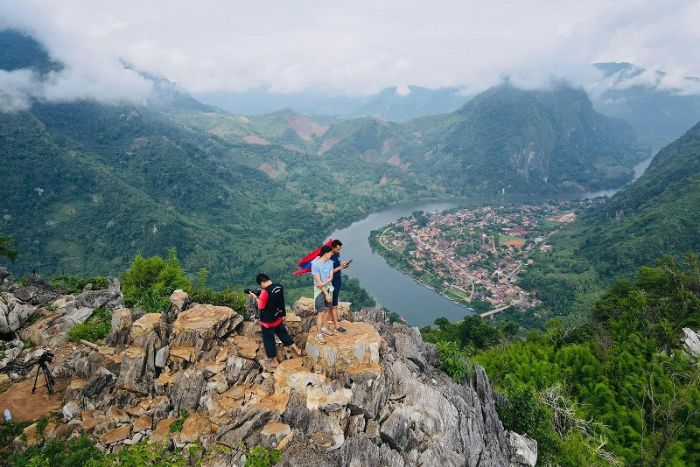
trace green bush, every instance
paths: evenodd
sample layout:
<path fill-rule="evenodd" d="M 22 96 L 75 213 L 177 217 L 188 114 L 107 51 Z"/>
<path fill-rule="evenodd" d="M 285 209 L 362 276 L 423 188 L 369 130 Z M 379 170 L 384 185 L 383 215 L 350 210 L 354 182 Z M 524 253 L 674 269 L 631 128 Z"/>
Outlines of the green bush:
<path fill-rule="evenodd" d="M 209 289 L 194 290 L 190 295 L 190 298 L 197 303 L 203 303 L 221 306 L 225 306 L 231 308 L 241 315 L 246 316 L 245 304 L 248 296 L 242 293 L 227 289 L 220 291 Z"/>
<path fill-rule="evenodd" d="M 122 274 L 122 281 L 121 288 L 127 306 L 139 308 L 147 312 L 159 312 L 165 310 L 169 305 L 169 297 L 175 289 L 180 289 L 190 292 L 192 289 L 192 285 L 180 263 L 177 258 L 175 249 L 171 248 L 166 259 L 156 256 L 147 259 L 140 255 L 136 256 L 130 268 Z"/>
<path fill-rule="evenodd" d="M 68 339 L 73 342 L 78 342 L 82 339 L 91 342 L 95 342 L 105 338 L 109 333 L 111 329 L 111 314 L 104 306 L 96 309 L 90 317 L 83 323 L 75 325 L 69 330 Z"/>
<path fill-rule="evenodd" d="M 107 277 L 97 275 L 86 278 L 81 278 L 69 276 L 56 276 L 49 279 L 48 281 L 51 286 L 65 290 L 69 294 L 81 294 L 87 284 L 92 284 L 92 289 L 95 290 L 106 289 L 109 285 L 109 281 Z"/>
<path fill-rule="evenodd" d="M 452 341 L 439 341 L 437 344 L 438 356 L 439 360 L 438 367 L 450 376 L 454 381 L 461 382 L 466 378 L 471 376 L 472 371 L 467 352 L 461 349 L 457 343 Z"/>
<path fill-rule="evenodd" d="M 189 417 L 189 412 L 183 408 L 179 413 L 178 418 L 169 425 L 169 431 L 172 433 L 180 432 L 181 431 L 185 421 Z"/>
<path fill-rule="evenodd" d="M 281 454 L 279 450 L 275 449 L 270 449 L 260 446 L 254 446 L 248 453 L 246 458 L 245 467 L 268 467 L 275 464 L 281 460 Z"/>

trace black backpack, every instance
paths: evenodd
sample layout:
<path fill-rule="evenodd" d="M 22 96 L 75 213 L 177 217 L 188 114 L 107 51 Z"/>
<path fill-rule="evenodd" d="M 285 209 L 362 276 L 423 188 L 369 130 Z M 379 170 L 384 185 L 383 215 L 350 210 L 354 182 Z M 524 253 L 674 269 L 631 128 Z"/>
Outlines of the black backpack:
<path fill-rule="evenodd" d="M 268 323 L 272 322 L 281 317 L 286 316 L 285 304 L 283 287 L 279 284 L 273 283 L 266 288 L 268 295 L 268 297 L 265 308 L 261 310 L 260 321 Z"/>

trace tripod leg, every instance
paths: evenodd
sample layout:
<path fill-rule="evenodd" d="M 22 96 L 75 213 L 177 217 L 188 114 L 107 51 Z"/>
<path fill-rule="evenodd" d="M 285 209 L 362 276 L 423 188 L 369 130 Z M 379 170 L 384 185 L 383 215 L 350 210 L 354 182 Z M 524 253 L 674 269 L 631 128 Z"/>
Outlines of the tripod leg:
<path fill-rule="evenodd" d="M 41 366 L 38 366 L 33 387 L 32 389 L 32 393 L 36 392 L 35 391 L 39 375 L 40 367 Z"/>
<path fill-rule="evenodd" d="M 42 365 L 42 368 L 44 376 L 46 382 L 46 386 L 49 394 L 53 394 L 53 385 L 54 381 L 49 369 L 47 365 Z"/>

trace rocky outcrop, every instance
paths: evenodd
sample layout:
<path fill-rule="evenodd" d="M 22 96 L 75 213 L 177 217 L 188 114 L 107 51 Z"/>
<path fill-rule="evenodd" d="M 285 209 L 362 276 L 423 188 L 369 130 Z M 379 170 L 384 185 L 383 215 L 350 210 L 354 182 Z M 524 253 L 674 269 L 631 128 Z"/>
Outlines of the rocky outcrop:
<path fill-rule="evenodd" d="M 423 343 L 417 329 L 389 322 L 383 309 L 365 309 L 345 316 L 346 333 L 327 337 L 323 345 L 303 330 L 313 318 L 307 298 L 297 302 L 296 313 L 288 313 L 287 324 L 296 342 L 305 348 L 308 356 L 301 357 L 278 344 L 279 367 L 267 367 L 259 325 L 226 307 L 193 303 L 182 290 L 172 295 L 170 307 L 162 312 L 137 315 L 120 306 L 114 310 L 108 346 L 90 347 L 75 353 L 60 365 L 60 372 L 73 378 L 65 393 L 62 410 L 66 421 L 88 434 L 104 449 L 113 450 L 144 438 L 184 448 L 196 444 L 207 450 L 217 443 L 231 448 L 211 456 L 211 465 L 244 465 L 247 450 L 257 445 L 283 450 L 283 465 L 383 465 L 394 466 L 427 465 L 529 465 L 537 450 L 527 438 L 505 432 L 495 410 L 495 396 L 483 369 L 475 365 L 472 380 L 458 385 L 433 366 L 436 356 L 433 346 Z M 58 298 L 57 308 L 80 310 L 78 297 Z M 170 429 L 177 420 L 181 430 Z M 57 326 L 43 328 L 58 331 Z"/>

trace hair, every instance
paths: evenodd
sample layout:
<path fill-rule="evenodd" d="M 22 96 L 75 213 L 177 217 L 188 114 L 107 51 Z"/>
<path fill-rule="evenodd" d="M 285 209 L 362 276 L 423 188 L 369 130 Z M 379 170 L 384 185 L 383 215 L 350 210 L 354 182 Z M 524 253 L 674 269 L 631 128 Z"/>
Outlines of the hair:
<path fill-rule="evenodd" d="M 320 250 L 318 257 L 320 257 L 332 251 L 332 249 L 331 247 L 327 245 L 323 245 Z"/>
<path fill-rule="evenodd" d="M 332 241 L 331 248 L 334 248 L 338 246 L 342 246 L 343 244 L 340 240 L 336 239 Z"/>
<path fill-rule="evenodd" d="M 256 282 L 260 285 L 264 282 L 271 280 L 266 274 L 261 273 L 256 276 Z"/>

